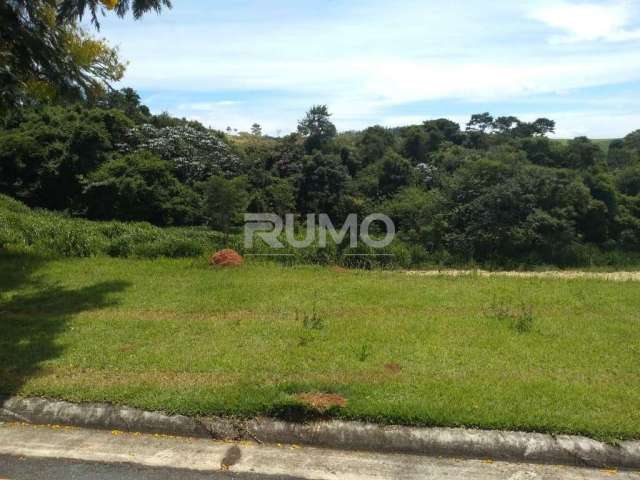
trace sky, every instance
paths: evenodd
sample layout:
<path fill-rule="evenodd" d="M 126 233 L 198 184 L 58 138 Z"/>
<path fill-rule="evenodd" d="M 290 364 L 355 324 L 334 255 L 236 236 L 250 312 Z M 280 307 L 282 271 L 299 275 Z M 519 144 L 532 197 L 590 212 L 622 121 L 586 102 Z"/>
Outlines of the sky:
<path fill-rule="evenodd" d="M 225 0 L 172 0 L 174 8 L 136 20 L 108 15 L 102 18 L 99 35 L 119 47 L 121 57 L 130 63 L 121 85 L 135 88 L 154 113 L 166 111 L 174 115 L 196 119 L 213 128 L 246 131 L 257 121 L 268 135 L 283 135 L 295 130 L 298 121 L 312 104 L 327 104 L 340 131 L 360 129 L 373 125 L 400 126 L 443 117 L 465 124 L 471 114 L 488 111 L 495 115 L 515 115 L 526 121 L 544 116 L 557 121 L 556 137 L 618 138 L 640 127 L 640 0 L 594 1 L 514 0 Z"/>

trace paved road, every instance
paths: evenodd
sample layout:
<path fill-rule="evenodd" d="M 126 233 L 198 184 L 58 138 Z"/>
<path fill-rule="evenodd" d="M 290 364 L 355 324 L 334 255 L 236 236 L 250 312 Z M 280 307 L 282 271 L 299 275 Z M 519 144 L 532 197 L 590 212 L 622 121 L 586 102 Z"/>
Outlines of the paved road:
<path fill-rule="evenodd" d="M 399 479 L 408 480 L 419 479 L 446 480 L 457 479 L 492 480 L 599 480 L 603 479 L 640 480 L 640 472 L 622 472 L 551 465 L 536 465 L 480 460 L 441 458 L 408 455 L 339 451 L 289 445 L 262 445 L 246 442 L 236 443 L 152 435 L 86 430 L 68 427 L 55 427 L 0 423 L 0 477 L 13 480 L 32 479 L 54 480 L 173 479 L 197 480 L 204 479 L 237 479 L 241 480 L 274 479 Z"/>
<path fill-rule="evenodd" d="M 19 480 L 45 479 L 50 480 L 168 480 L 172 479 L 191 480 L 292 480 L 296 477 L 262 475 L 258 474 L 247 474 L 228 472 L 201 472 L 186 470 L 144 467 L 135 465 L 121 464 L 107 464 L 92 462 L 84 462 L 59 459 L 38 459 L 21 457 L 0 456 L 0 479 Z"/>

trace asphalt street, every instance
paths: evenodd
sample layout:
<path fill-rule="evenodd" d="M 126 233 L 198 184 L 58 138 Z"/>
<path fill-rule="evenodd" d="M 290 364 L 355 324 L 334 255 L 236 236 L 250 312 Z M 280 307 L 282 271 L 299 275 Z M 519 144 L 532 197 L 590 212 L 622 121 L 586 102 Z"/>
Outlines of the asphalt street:
<path fill-rule="evenodd" d="M 291 480 L 302 477 L 276 476 L 257 474 L 225 472 L 200 472 L 181 469 L 159 468 L 153 468 L 127 464 L 87 462 L 75 461 L 60 459 L 42 459 L 22 457 L 0 456 L 0 480 L 32 480 L 36 479 L 57 480 L 167 480 L 171 479 L 194 480 Z"/>
<path fill-rule="evenodd" d="M 640 480 L 640 472 L 582 468 L 569 466 L 515 463 L 481 459 L 446 458 L 373 452 L 363 452 L 323 449 L 296 445 L 268 445 L 249 442 L 228 442 L 161 435 L 148 435 L 115 431 L 100 431 L 58 426 L 36 426 L 19 423 L 0 423 L 0 479 L 23 480 L 84 480 L 235 479 L 242 480 L 265 479 L 341 479 L 354 480 L 367 479 L 440 480 L 463 479 L 486 480 L 597 480 L 605 479 Z"/>

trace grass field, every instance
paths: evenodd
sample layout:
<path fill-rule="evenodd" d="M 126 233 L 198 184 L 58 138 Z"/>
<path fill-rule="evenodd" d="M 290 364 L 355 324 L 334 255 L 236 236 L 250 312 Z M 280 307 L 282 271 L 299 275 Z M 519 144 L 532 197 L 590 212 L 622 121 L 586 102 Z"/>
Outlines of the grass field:
<path fill-rule="evenodd" d="M 311 412 L 301 404 L 299 394 L 325 392 L 344 397 L 347 405 L 329 410 L 328 415 L 390 423 L 425 425 L 458 425 L 584 434 L 603 439 L 640 438 L 640 283 L 583 279 L 410 276 L 400 272 L 343 271 L 326 267 L 285 267 L 266 264 L 248 264 L 236 270 L 213 270 L 201 259 L 134 260 L 102 257 L 45 261 L 34 257 L 4 254 L 0 259 L 0 392 L 58 397 L 76 401 L 106 401 L 187 414 L 214 414 L 294 416 Z"/>
<path fill-rule="evenodd" d="M 596 144 L 602 149 L 605 154 L 608 153 L 609 147 L 612 141 L 616 140 L 614 139 L 590 139 L 592 142 Z M 553 139 L 556 141 L 560 142 L 564 144 L 568 143 L 571 139 Z"/>

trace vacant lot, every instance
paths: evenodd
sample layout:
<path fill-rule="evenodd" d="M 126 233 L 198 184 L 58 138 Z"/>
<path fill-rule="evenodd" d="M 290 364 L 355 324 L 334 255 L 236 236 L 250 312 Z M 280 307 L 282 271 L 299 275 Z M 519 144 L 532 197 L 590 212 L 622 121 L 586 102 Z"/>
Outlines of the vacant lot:
<path fill-rule="evenodd" d="M 132 260 L 101 258 L 55 261 L 8 255 L 0 257 L 0 392 L 28 395 L 43 395 L 79 401 L 106 401 L 188 414 L 289 415 L 313 393 L 331 393 L 343 406 L 328 410 L 331 415 L 385 422 L 428 425 L 454 425 L 580 433 L 607 439 L 640 437 L 640 283 L 583 279 L 411 276 L 404 273 L 349 271 L 318 267 L 282 267 L 265 264 L 248 265 L 235 270 L 212 270 L 204 260 Z"/>

